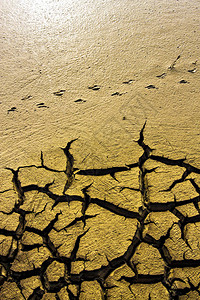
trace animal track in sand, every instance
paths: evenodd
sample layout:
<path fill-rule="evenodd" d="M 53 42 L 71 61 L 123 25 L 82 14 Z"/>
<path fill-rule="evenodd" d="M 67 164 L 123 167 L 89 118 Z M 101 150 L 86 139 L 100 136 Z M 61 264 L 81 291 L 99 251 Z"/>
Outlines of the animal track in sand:
<path fill-rule="evenodd" d="M 35 105 L 39 108 L 49 108 L 49 107 L 45 105 L 46 104 L 42 102 Z"/>
<path fill-rule="evenodd" d="M 25 101 L 23 100 L 29 100 L 33 98 L 31 95 L 30 95 L 23 97 L 21 100 Z"/>
<path fill-rule="evenodd" d="M 59 90 L 59 91 L 52 93 L 57 96 L 62 96 L 65 92 L 67 90 Z"/>
<path fill-rule="evenodd" d="M 179 82 L 180 84 L 184 84 L 189 83 L 188 81 L 184 80 L 180 80 Z"/>
<path fill-rule="evenodd" d="M 144 88 L 151 89 L 159 89 L 155 87 L 156 86 L 151 84 L 147 86 Z"/>
<path fill-rule="evenodd" d="M 185 158 L 170 159 L 164 155 L 153 155 L 154 151 L 145 141 L 144 133 L 146 125 L 146 121 L 140 132 L 137 143 L 143 152 L 139 157 L 134 157 L 132 162 L 122 162 L 121 165 L 108 168 L 74 168 L 75 159 L 71 148 L 76 139 L 70 141 L 62 150 L 62 169 L 48 165 L 48 158 L 41 153 L 39 165 L 21 166 L 16 169 L 8 168 L 14 188 L 0 191 L 1 201 L 0 246 L 0 299 L 7 299 L 64 299 L 161 299 L 177 299 L 184 296 L 188 299 L 198 299 L 200 295 L 200 248 L 199 244 L 200 220 L 200 169 L 187 162 Z M 78 186 L 73 189 L 78 181 Z M 100 193 L 103 188 L 105 193 Z"/>
<path fill-rule="evenodd" d="M 89 86 L 88 89 L 92 89 L 92 90 L 96 91 L 100 89 L 100 86 L 99 85 L 95 85 L 93 86 Z"/>
<path fill-rule="evenodd" d="M 78 103 L 82 103 L 87 101 L 82 99 L 78 99 L 73 102 Z"/>
<path fill-rule="evenodd" d="M 16 111 L 17 108 L 15 107 L 10 108 L 12 109 L 7 110 L 7 113 L 11 112 Z"/>
<path fill-rule="evenodd" d="M 121 96 L 125 93 L 114 92 L 116 93 L 111 94 L 111 96 Z"/>
<path fill-rule="evenodd" d="M 127 80 L 129 81 L 124 81 L 123 84 L 129 84 L 133 83 L 134 80 Z"/>
<path fill-rule="evenodd" d="M 192 68 L 194 69 L 189 69 L 188 72 L 192 73 L 196 73 L 197 72 L 197 68 Z"/>
<path fill-rule="evenodd" d="M 167 74 L 165 73 L 163 73 L 160 75 L 155 76 L 158 78 L 162 78 L 166 77 Z"/>

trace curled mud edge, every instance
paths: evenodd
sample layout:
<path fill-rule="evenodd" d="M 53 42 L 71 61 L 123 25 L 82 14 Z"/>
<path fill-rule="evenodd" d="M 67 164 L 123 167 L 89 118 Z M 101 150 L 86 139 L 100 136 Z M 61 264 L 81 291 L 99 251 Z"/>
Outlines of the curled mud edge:
<path fill-rule="evenodd" d="M 16 200 L 10 211 L 1 211 L 1 216 L 3 220 L 0 230 L 1 239 L 0 258 L 0 280 L 1 288 L 0 299 L 132 299 L 200 299 L 200 251 L 198 234 L 200 227 L 200 188 L 196 179 L 200 173 L 200 169 L 188 163 L 183 159 L 171 159 L 164 156 L 153 155 L 153 150 L 145 143 L 144 134 L 146 121 L 140 132 L 138 144 L 143 150 L 143 154 L 131 164 L 102 169 L 81 169 L 74 168 L 74 157 L 71 151 L 71 146 L 76 140 L 69 141 L 66 147 L 62 149 L 66 159 L 66 165 L 60 170 L 48 167 L 41 152 L 40 165 L 21 166 L 16 170 L 7 168 L 12 174 L 13 189 Z M 136 193 L 140 193 L 141 205 L 138 209 L 130 209 L 90 194 L 93 182 L 81 188 L 79 194 L 68 193 L 70 189 L 74 184 L 77 176 L 86 178 L 90 176 L 93 180 L 97 177 L 105 178 L 110 175 L 115 185 L 117 175 L 121 173 L 125 174 L 133 170 L 138 171 L 139 177 L 139 188 L 133 187 L 122 187 L 118 193 L 119 197 L 123 189 L 128 189 Z M 164 189 L 157 192 L 161 195 L 173 195 L 173 199 L 166 197 L 166 201 L 158 201 L 151 196 L 152 184 L 151 176 L 159 175 L 159 168 L 179 168 L 183 171 L 180 177 L 175 179 Z M 42 170 L 49 173 L 62 175 L 66 179 L 59 194 L 54 188 L 54 180 L 45 184 L 24 184 L 20 178 L 20 172 L 33 172 L 34 177 L 34 170 Z M 185 184 L 194 190 L 194 195 L 187 198 L 177 198 L 176 187 L 185 189 Z M 33 206 L 29 199 L 33 193 L 37 201 L 47 200 L 41 210 L 40 204 Z M 0 192 L 2 198 L 11 191 L 7 189 Z M 100 246 L 99 251 L 93 249 L 93 243 Z M 108 234 L 107 242 L 102 238 Z M 31 223 L 29 219 L 37 221 Z M 84 248 L 88 249 L 85 253 Z"/>

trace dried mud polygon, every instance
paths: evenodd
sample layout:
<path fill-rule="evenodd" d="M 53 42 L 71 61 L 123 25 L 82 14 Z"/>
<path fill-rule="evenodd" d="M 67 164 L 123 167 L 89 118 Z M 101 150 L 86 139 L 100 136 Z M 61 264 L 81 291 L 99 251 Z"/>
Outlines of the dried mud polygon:
<path fill-rule="evenodd" d="M 155 155 L 150 146 L 146 145 L 144 137 L 145 123 L 140 132 L 138 143 L 143 150 L 141 157 L 133 158 L 132 164 L 99 169 L 79 169 L 74 167 L 75 158 L 71 149 L 72 141 L 61 151 L 61 159 L 64 163 L 63 168 L 56 168 L 52 162 L 50 165 L 41 151 L 41 165 L 22 166 L 15 170 L 8 168 L 14 188 L 0 191 L 1 204 L 0 239 L 0 299 L 143 299 L 200 299 L 200 210 L 199 206 L 200 196 L 200 170 L 183 159 L 171 159 L 167 157 Z"/>

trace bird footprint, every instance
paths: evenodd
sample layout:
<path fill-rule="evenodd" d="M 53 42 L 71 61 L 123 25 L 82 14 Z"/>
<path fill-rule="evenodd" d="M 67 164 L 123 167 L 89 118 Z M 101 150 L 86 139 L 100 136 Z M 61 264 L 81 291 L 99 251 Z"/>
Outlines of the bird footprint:
<path fill-rule="evenodd" d="M 100 89 L 100 86 L 98 85 L 93 85 L 95 86 L 91 86 L 87 88 L 90 89 L 95 90 L 95 91 Z"/>
<path fill-rule="evenodd" d="M 57 96 L 62 96 L 66 90 L 59 90 L 59 91 L 52 93 Z"/>

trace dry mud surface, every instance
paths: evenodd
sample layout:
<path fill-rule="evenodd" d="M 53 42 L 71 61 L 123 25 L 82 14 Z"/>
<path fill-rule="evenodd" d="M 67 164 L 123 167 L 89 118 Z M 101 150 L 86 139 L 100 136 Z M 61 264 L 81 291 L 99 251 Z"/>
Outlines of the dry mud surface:
<path fill-rule="evenodd" d="M 1 292 L 1 299 L 193 299 L 200 299 L 200 249 L 199 245 L 200 231 L 200 169 L 186 162 L 184 158 L 170 159 L 164 155 L 154 155 L 153 150 L 145 142 L 144 134 L 146 121 L 140 132 L 137 143 L 141 148 L 141 156 L 133 159 L 132 163 L 125 163 L 111 168 L 89 169 L 82 169 L 74 164 L 73 144 L 78 143 L 78 139 L 68 142 L 65 148 L 61 148 L 59 155 L 50 158 L 41 151 L 40 165 L 20 166 L 16 169 L 6 168 L 14 187 L 1 192 L 2 201 L 0 234 Z M 13 199 L 8 204 L 5 199 Z"/>
<path fill-rule="evenodd" d="M 160 299 L 200 300 L 200 127 L 200 68 L 199 64 L 200 50 L 200 0 L 14 0 L 10 1 L 0 0 L 1 25 L 0 30 L 0 141 L 1 145 L 0 166 L 0 299 L 61 299 L 112 299 L 160 300 Z"/>

